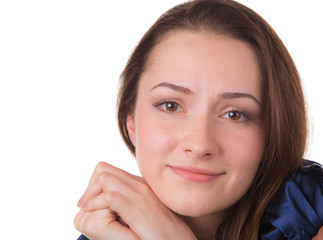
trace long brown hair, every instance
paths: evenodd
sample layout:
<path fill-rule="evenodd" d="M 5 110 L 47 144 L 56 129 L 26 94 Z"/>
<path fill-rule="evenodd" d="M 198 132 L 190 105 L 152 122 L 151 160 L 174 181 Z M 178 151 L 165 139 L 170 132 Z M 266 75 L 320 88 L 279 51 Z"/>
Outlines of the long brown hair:
<path fill-rule="evenodd" d="M 244 41 L 251 45 L 258 55 L 263 67 L 263 94 L 266 136 L 266 141 L 262 159 L 255 178 L 247 193 L 233 206 L 229 209 L 227 216 L 221 225 L 221 230 L 218 234 L 218 239 L 228 240 L 235 239 L 257 239 L 259 226 L 266 206 L 286 177 L 303 163 L 303 155 L 306 147 L 307 127 L 307 120 L 304 99 L 299 75 L 292 59 L 286 48 L 273 29 L 255 12 L 243 5 L 231 0 L 195 0 L 174 7 L 161 16 L 142 38 L 132 54 L 121 76 L 121 82 L 118 100 L 118 123 L 123 138 L 131 152 L 135 155 L 135 148 L 131 141 L 126 127 L 127 117 L 133 113 L 136 101 L 138 85 L 141 75 L 145 70 L 151 53 L 154 48 L 165 36 L 175 30 L 185 30 L 223 35 Z"/>

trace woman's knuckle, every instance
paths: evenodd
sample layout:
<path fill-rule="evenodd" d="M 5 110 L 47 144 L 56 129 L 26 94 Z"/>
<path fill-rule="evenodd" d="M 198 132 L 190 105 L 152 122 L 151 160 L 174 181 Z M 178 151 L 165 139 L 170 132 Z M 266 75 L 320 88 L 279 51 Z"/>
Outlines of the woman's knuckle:
<path fill-rule="evenodd" d="M 101 172 L 98 177 L 98 179 L 101 184 L 105 184 L 110 181 L 111 177 L 112 178 L 111 174 L 110 174 L 107 172 Z"/>
<path fill-rule="evenodd" d="M 110 202 L 117 197 L 117 194 L 115 192 L 111 191 L 107 191 L 105 194 L 105 200 L 109 203 Z"/>
<path fill-rule="evenodd" d="M 75 216 L 74 221 L 74 226 L 77 230 L 81 230 L 79 228 L 79 221 Z"/>
<path fill-rule="evenodd" d="M 85 230 L 87 233 L 94 234 L 98 232 L 99 230 L 99 224 L 95 221 L 92 221 L 88 222 L 88 223 Z"/>
<path fill-rule="evenodd" d="M 105 171 L 106 167 L 107 167 L 107 163 L 103 162 L 99 162 L 96 166 L 95 170 L 96 172 L 100 172 Z"/>
<path fill-rule="evenodd" d="M 82 215 L 80 210 L 75 217 L 74 220 L 74 227 L 78 230 L 79 230 L 80 232 L 81 228 L 80 224 L 81 220 Z"/>

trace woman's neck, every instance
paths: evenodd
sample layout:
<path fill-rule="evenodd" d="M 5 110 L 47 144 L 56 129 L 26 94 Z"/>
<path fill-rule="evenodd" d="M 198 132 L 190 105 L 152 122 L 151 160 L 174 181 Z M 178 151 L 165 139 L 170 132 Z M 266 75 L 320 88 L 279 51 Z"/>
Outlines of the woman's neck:
<path fill-rule="evenodd" d="M 193 217 L 182 216 L 182 219 L 186 222 L 197 238 L 199 240 L 214 240 L 215 238 L 215 234 L 218 227 L 222 221 L 221 217 L 212 215 L 214 216 Z"/>

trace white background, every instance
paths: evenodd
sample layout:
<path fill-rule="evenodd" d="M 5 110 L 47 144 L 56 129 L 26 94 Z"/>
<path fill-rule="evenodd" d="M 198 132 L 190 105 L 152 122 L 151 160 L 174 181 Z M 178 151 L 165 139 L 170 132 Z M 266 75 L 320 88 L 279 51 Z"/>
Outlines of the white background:
<path fill-rule="evenodd" d="M 107 1 L 61 0 L 54 1 L 36 0 L 22 1 L 12 0 L 0 1 L 0 239 L 22 239 L 26 234 L 26 239 L 76 239 L 79 234 L 73 227 L 73 218 L 77 211 L 76 204 L 87 184 L 89 178 L 97 162 L 106 161 L 133 173 L 138 174 L 135 161 L 128 152 L 119 135 L 115 115 L 115 107 L 118 78 L 131 52 L 143 34 L 163 12 L 181 1 L 155 1 L 147 0 Z M 323 163 L 320 151 L 323 141 L 322 89 L 323 49 L 322 25 L 323 19 L 321 0 L 300 1 L 290 0 L 240 0 L 245 4 L 255 10 L 271 24 L 285 43 L 294 59 L 302 77 L 309 110 L 310 126 L 310 142 L 306 157 Z"/>

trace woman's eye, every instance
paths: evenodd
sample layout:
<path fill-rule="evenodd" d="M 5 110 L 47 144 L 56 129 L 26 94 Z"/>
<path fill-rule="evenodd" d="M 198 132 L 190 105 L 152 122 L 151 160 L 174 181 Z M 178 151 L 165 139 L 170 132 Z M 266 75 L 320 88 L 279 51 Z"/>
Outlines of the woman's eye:
<path fill-rule="evenodd" d="M 161 110 L 169 112 L 183 111 L 182 110 L 179 104 L 175 102 L 171 101 L 168 101 L 164 102 L 155 104 L 156 107 L 161 108 Z"/>
<path fill-rule="evenodd" d="M 169 103 L 165 103 L 165 107 L 168 111 L 172 111 L 172 112 L 177 110 L 178 109 L 178 105 L 176 103 L 170 102 Z"/>
<path fill-rule="evenodd" d="M 231 111 L 229 111 L 224 114 L 223 117 L 229 119 L 233 121 L 238 121 L 247 120 L 250 118 L 247 115 L 239 111 L 233 110 Z"/>

